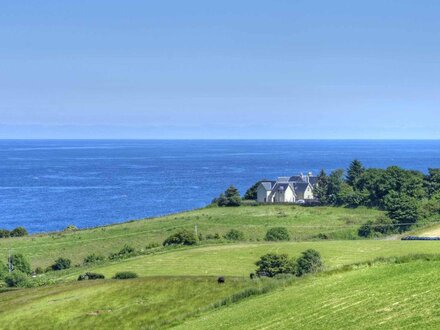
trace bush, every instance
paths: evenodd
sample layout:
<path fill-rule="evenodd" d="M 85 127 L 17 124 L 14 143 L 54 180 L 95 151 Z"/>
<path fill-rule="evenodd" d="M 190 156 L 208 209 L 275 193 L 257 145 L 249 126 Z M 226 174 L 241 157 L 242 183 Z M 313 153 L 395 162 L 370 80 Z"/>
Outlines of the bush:
<path fill-rule="evenodd" d="M 395 225 L 391 219 L 385 216 L 381 216 L 375 221 L 371 220 L 362 225 L 358 230 L 358 236 L 367 238 L 378 237 L 384 235 L 388 235 L 396 232 Z"/>
<path fill-rule="evenodd" d="M 67 269 L 71 267 L 71 260 L 66 258 L 58 258 L 52 266 L 50 266 L 52 270 L 56 271 L 61 270 Z"/>
<path fill-rule="evenodd" d="M 221 238 L 220 234 L 216 233 L 214 234 L 210 234 L 206 235 L 206 239 L 209 240 L 217 240 Z"/>
<path fill-rule="evenodd" d="M 241 197 L 239 192 L 232 184 L 224 193 L 220 195 L 221 196 L 213 201 L 219 206 L 234 207 L 240 206 L 242 201 Z"/>
<path fill-rule="evenodd" d="M 0 238 L 6 238 L 10 237 L 10 231 L 5 229 L 0 229 Z"/>
<path fill-rule="evenodd" d="M 286 241 L 290 239 L 290 236 L 286 228 L 284 227 L 273 227 L 275 228 L 270 228 L 267 232 L 265 238 L 266 241 Z"/>
<path fill-rule="evenodd" d="M 160 244 L 155 242 L 156 243 L 151 243 L 146 246 L 146 248 L 147 250 L 157 248 L 161 245 Z"/>
<path fill-rule="evenodd" d="M 240 231 L 235 229 L 231 229 L 231 230 L 227 232 L 224 236 L 225 239 L 233 241 L 240 241 L 244 240 L 244 233 Z"/>
<path fill-rule="evenodd" d="M 78 278 L 78 281 L 89 280 L 105 279 L 105 276 L 102 274 L 90 272 L 86 272 L 85 274 L 81 274 Z"/>
<path fill-rule="evenodd" d="M 194 233 L 191 231 L 186 230 L 182 230 L 168 237 L 163 243 L 164 246 L 179 245 L 193 245 L 197 243 Z"/>
<path fill-rule="evenodd" d="M 264 276 L 273 277 L 279 274 L 295 274 L 295 266 L 294 261 L 288 258 L 287 254 L 278 254 L 270 253 L 261 257 L 259 261 L 256 262 L 256 266 L 259 266 L 256 272 L 258 276 Z"/>
<path fill-rule="evenodd" d="M 10 237 L 20 237 L 27 236 L 28 234 L 27 230 L 23 227 L 18 227 L 14 229 L 10 232 Z"/>
<path fill-rule="evenodd" d="M 136 249 L 126 244 L 120 251 L 116 253 L 112 253 L 109 257 L 110 260 L 114 260 L 126 258 L 133 256 L 136 254 Z"/>
<path fill-rule="evenodd" d="M 83 263 L 85 264 L 89 264 L 104 261 L 105 259 L 105 257 L 101 255 L 98 255 L 94 253 L 92 253 L 84 258 Z"/>
<path fill-rule="evenodd" d="M 40 275 L 38 274 L 43 274 L 45 272 L 43 268 L 41 267 L 37 267 L 34 271 L 35 274 Z"/>
<path fill-rule="evenodd" d="M 66 232 L 71 232 L 76 231 L 79 229 L 74 225 L 69 225 L 63 230 Z"/>
<path fill-rule="evenodd" d="M 26 274 L 19 271 L 14 271 L 12 272 L 7 274 L 4 279 L 5 282 L 8 287 L 26 287 L 30 285 L 30 283 L 29 279 Z"/>
<path fill-rule="evenodd" d="M 8 272 L 8 268 L 4 264 L 0 262 L 0 279 L 2 279 L 6 276 Z"/>
<path fill-rule="evenodd" d="M 21 254 L 14 254 L 9 257 L 8 262 L 12 264 L 13 268 L 14 272 L 16 270 L 26 274 L 31 274 L 32 270 L 29 261 Z"/>
<path fill-rule="evenodd" d="M 296 261 L 296 267 L 295 272 L 296 276 L 302 276 L 308 273 L 314 273 L 322 270 L 323 265 L 320 254 L 317 250 L 309 249 L 304 251 L 300 257 Z"/>
<path fill-rule="evenodd" d="M 130 271 L 126 271 L 124 272 L 120 272 L 116 273 L 113 279 L 120 279 L 118 280 L 129 279 L 136 278 L 139 276 L 135 273 Z"/>

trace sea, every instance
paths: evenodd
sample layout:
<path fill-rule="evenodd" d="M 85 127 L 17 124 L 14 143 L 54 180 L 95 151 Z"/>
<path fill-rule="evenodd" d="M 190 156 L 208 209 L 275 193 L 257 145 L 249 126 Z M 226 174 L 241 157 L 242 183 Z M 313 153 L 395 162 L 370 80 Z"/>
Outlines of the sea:
<path fill-rule="evenodd" d="M 258 180 L 310 172 L 317 173 L 321 169 L 328 171 L 347 167 L 353 159 L 360 159 L 365 166 L 383 168 L 393 165 L 425 172 L 430 168 L 440 167 L 440 140 L 234 140 L 0 140 L 0 228 L 11 229 L 22 225 L 32 233 L 61 230 L 70 225 L 85 228 L 174 213 L 206 206 L 232 183 L 243 193 Z"/>

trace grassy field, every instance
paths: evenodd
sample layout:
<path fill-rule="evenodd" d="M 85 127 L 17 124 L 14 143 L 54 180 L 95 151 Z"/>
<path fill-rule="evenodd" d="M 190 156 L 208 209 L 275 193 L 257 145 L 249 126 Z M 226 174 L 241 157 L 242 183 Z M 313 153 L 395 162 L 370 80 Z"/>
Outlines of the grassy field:
<path fill-rule="evenodd" d="M 222 234 L 233 228 L 243 231 L 246 237 L 245 242 L 233 243 L 222 240 L 206 241 L 191 247 L 153 249 L 149 253 L 126 259 L 46 273 L 40 279 L 53 279 L 58 283 L 37 288 L 0 291 L 0 328 L 21 329 L 33 328 L 70 329 L 83 328 L 106 329 L 113 327 L 131 329 L 149 329 L 179 326 L 186 329 L 225 328 L 363 328 L 367 325 L 390 328 L 430 326 L 440 318 L 440 313 L 435 313 L 436 299 L 440 291 L 434 287 L 440 276 L 436 272 L 440 261 L 414 261 L 404 264 L 378 264 L 356 267 L 350 271 L 340 271 L 343 265 L 369 261 L 379 257 L 405 256 L 411 254 L 440 254 L 440 241 L 363 240 L 353 239 L 360 224 L 380 216 L 381 212 L 374 210 L 321 207 L 311 208 L 271 205 L 267 206 L 231 208 L 208 208 L 165 217 L 138 221 L 70 233 L 56 233 L 11 239 L 0 239 L 0 255 L 4 261 L 9 248 L 22 253 L 32 262 L 32 266 L 46 266 L 61 256 L 71 258 L 74 264 L 81 263 L 84 257 L 92 252 L 107 256 L 127 244 L 142 250 L 149 243 L 160 243 L 173 232 L 182 228 L 193 229 L 195 224 L 204 235 L 217 233 Z M 285 253 L 294 258 L 310 247 L 317 250 L 322 254 L 326 273 L 292 281 L 267 279 L 251 281 L 248 274 L 255 271 L 255 261 L 268 252 Z M 266 242 L 262 239 L 269 227 L 286 226 L 293 239 L 288 242 Z M 77 282 L 78 275 L 87 271 L 99 272 L 106 276 L 106 280 Z M 109 279 L 119 271 L 135 271 L 141 278 L 122 281 Z M 219 285 L 216 281 L 217 276 L 226 276 L 226 285 Z M 333 239 L 317 239 L 317 234 L 324 234 Z M 252 296 L 246 294 L 255 290 L 263 294 Z M 227 306 L 220 307 L 224 301 L 230 302 Z M 418 317 L 418 312 L 423 309 L 423 317 Z"/>
<path fill-rule="evenodd" d="M 358 240 L 356 241 L 331 241 L 301 242 L 233 244 L 210 246 L 203 246 L 194 248 L 170 251 L 162 254 L 141 256 L 109 264 L 71 270 L 65 273 L 65 279 L 75 279 L 80 272 L 91 271 L 102 273 L 107 276 L 112 276 L 117 272 L 126 270 L 133 271 L 142 276 L 164 276 L 168 275 L 177 276 L 199 275 L 214 276 L 224 275 L 248 277 L 249 273 L 255 271 L 255 262 L 263 255 L 270 252 L 285 253 L 293 257 L 297 256 L 303 251 L 310 248 L 320 251 L 327 269 L 331 269 L 345 265 L 374 259 L 378 257 L 401 256 L 416 253 L 426 253 L 435 254 L 440 253 L 440 241 L 411 241 L 389 240 Z"/>
<path fill-rule="evenodd" d="M 439 262 L 428 262 L 418 261 L 404 264 L 380 265 L 332 275 L 306 278 L 287 288 L 252 298 L 224 308 L 207 312 L 194 319 L 183 324 L 179 329 L 370 329 L 396 329 L 407 328 L 416 329 L 437 328 L 440 321 L 439 303 L 440 287 L 436 284 L 440 281 Z"/>
<path fill-rule="evenodd" d="M 207 208 L 160 218 L 136 221 L 115 225 L 79 231 L 71 233 L 62 232 L 11 239 L 0 239 L 0 260 L 5 260 L 9 249 L 22 253 L 31 261 L 33 267 L 41 266 L 46 267 L 55 259 L 61 256 L 70 258 L 74 264 L 81 262 L 85 256 L 93 252 L 107 256 L 112 252 L 116 252 L 128 243 L 137 249 L 143 249 L 149 243 L 160 243 L 173 232 L 183 228 L 192 229 L 197 223 L 199 232 L 205 235 L 217 233 L 221 235 L 233 228 L 243 231 L 247 241 L 263 240 L 265 234 L 268 228 L 276 226 L 284 226 L 288 228 L 294 241 L 314 239 L 318 234 L 325 234 L 332 239 L 346 239 L 356 238 L 356 231 L 359 225 L 369 220 L 376 219 L 382 212 L 363 208 L 356 209 L 321 207 L 307 208 L 298 206 L 280 205 L 269 205 L 265 206 L 230 208 Z"/>
<path fill-rule="evenodd" d="M 94 329 L 107 329 L 117 326 L 117 329 L 150 328 L 159 328 L 176 323 L 201 309 L 206 308 L 218 301 L 235 293 L 250 287 L 258 287 L 262 283 L 231 278 L 223 285 L 217 284 L 216 278 L 204 277 L 159 277 L 127 280 L 106 280 L 88 281 L 22 290 L 13 291 L 0 294 L 0 329 L 28 329 L 32 325 L 31 329 L 79 329 L 83 328 Z"/>

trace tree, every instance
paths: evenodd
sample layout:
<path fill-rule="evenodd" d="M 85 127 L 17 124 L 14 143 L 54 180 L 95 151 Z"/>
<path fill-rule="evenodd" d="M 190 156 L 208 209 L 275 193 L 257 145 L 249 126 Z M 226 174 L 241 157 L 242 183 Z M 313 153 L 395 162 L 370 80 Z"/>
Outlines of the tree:
<path fill-rule="evenodd" d="M 14 271 L 6 275 L 4 280 L 7 286 L 10 287 L 25 287 L 29 286 L 29 279 L 25 273 L 18 271 Z"/>
<path fill-rule="evenodd" d="M 261 180 L 257 182 L 247 190 L 245 194 L 243 199 L 248 200 L 257 200 L 257 194 L 258 186 L 264 181 L 268 181 L 266 180 Z"/>
<path fill-rule="evenodd" d="M 240 231 L 235 229 L 232 229 L 226 233 L 224 237 L 228 240 L 235 241 L 240 241 L 244 240 L 244 233 Z"/>
<path fill-rule="evenodd" d="M 266 241 L 287 241 L 291 238 L 290 237 L 288 230 L 284 227 L 273 227 L 275 228 L 270 228 L 267 232 L 265 238 Z"/>
<path fill-rule="evenodd" d="M 19 271 L 26 274 L 31 274 L 32 270 L 29 261 L 21 254 L 12 254 L 8 259 L 8 263 L 12 264 L 14 272 L 15 271 Z"/>
<path fill-rule="evenodd" d="M 347 172 L 346 181 L 351 187 L 356 188 L 357 183 L 360 178 L 365 171 L 365 169 L 362 164 L 359 160 L 353 160 L 350 165 Z"/>
<path fill-rule="evenodd" d="M 295 266 L 293 261 L 288 258 L 287 254 L 278 254 L 270 253 L 261 257 L 259 261 L 256 262 L 256 266 L 259 268 L 256 271 L 257 275 L 262 276 L 274 277 L 279 274 L 295 274 Z"/>
<path fill-rule="evenodd" d="M 67 269 L 71 267 L 71 260 L 69 259 L 61 257 L 54 261 L 56 262 L 51 266 L 51 269 L 55 271 Z"/>
<path fill-rule="evenodd" d="M 10 232 L 10 236 L 13 237 L 20 237 L 27 236 L 28 234 L 27 230 L 23 227 L 17 227 Z"/>
<path fill-rule="evenodd" d="M 394 223 L 399 225 L 398 228 L 401 232 L 409 229 L 411 225 L 417 222 L 419 218 L 419 214 L 417 202 L 415 199 L 405 195 L 401 195 L 394 193 L 388 196 L 385 202 L 388 216 Z"/>
<path fill-rule="evenodd" d="M 429 197 L 432 197 L 437 194 L 440 193 L 440 168 L 431 168 L 427 170 L 429 174 L 425 178 L 427 186 Z"/>
<path fill-rule="evenodd" d="M 328 176 L 327 176 L 325 171 L 322 169 L 318 175 L 317 180 L 317 185 L 315 189 L 314 194 L 319 201 L 323 204 L 326 204 L 327 202 L 328 179 Z"/>
<path fill-rule="evenodd" d="M 163 243 L 164 246 L 181 245 L 192 245 L 196 244 L 197 241 L 195 236 L 193 232 L 191 231 L 186 230 L 182 230 L 178 232 L 173 234 L 166 239 Z"/>
<path fill-rule="evenodd" d="M 5 238 L 10 237 L 10 231 L 5 229 L 0 229 L 0 238 Z"/>
<path fill-rule="evenodd" d="M 241 197 L 239 192 L 238 189 L 232 185 L 224 192 L 225 193 L 220 195 L 220 196 L 216 201 L 218 206 L 234 207 L 242 205 L 241 204 Z"/>
<path fill-rule="evenodd" d="M 323 266 L 320 253 L 318 251 L 311 249 L 307 249 L 309 250 L 304 251 L 300 257 L 296 261 L 296 276 L 302 276 L 308 273 L 315 273 L 322 270 Z"/>
<path fill-rule="evenodd" d="M 328 178 L 327 192 L 327 196 L 328 202 L 329 203 L 334 205 L 338 203 L 338 196 L 341 190 L 341 188 L 344 182 L 343 177 L 343 173 L 345 172 L 341 169 L 333 171 L 332 171 Z"/>

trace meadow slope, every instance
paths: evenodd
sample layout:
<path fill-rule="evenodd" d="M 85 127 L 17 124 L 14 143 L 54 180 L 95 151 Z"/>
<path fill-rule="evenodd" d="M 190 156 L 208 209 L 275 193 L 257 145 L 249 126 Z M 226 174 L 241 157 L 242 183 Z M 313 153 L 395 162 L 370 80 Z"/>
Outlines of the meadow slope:
<path fill-rule="evenodd" d="M 382 213 L 376 210 L 362 208 L 354 209 L 327 207 L 318 207 L 310 208 L 288 205 L 265 205 L 263 206 L 247 206 L 236 208 L 225 208 L 211 207 L 159 218 L 142 220 L 72 232 L 58 232 L 11 239 L 0 239 L 0 260 L 5 260 L 9 250 L 18 253 L 23 253 L 31 262 L 34 268 L 38 266 L 45 267 L 61 256 L 70 258 L 74 264 L 81 262 L 85 256 L 93 252 L 106 256 L 121 249 L 126 243 L 139 250 L 144 249 L 147 244 L 154 243 L 161 244 L 167 236 L 183 228 L 194 230 L 195 224 L 203 235 L 218 233 L 222 235 L 232 228 L 244 231 L 246 241 L 251 241 L 263 240 L 268 228 L 278 226 L 287 227 L 294 241 L 315 239 L 318 234 L 325 234 L 331 239 L 349 239 L 356 238 L 356 231 L 359 226 L 369 220 L 376 220 Z"/>
<path fill-rule="evenodd" d="M 439 307 L 440 287 L 436 284 L 440 281 L 439 262 L 416 261 L 403 264 L 385 264 L 361 268 L 357 270 L 329 275 L 307 277 L 286 288 L 248 299 L 239 303 L 205 313 L 181 325 L 176 329 L 340 329 L 372 329 L 409 328 L 414 329 L 437 328 L 440 321 Z"/>

